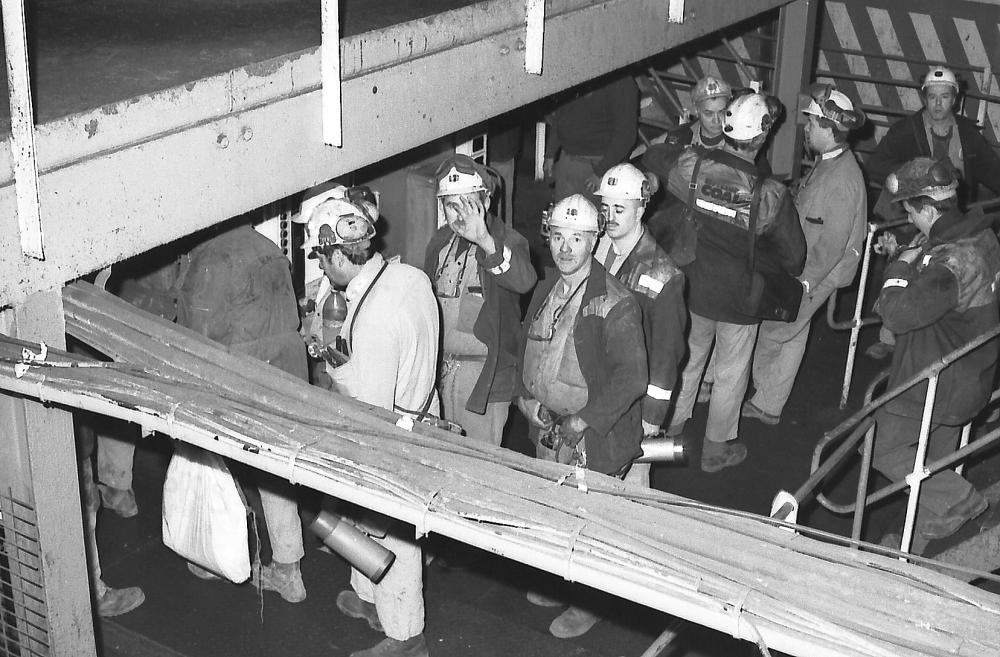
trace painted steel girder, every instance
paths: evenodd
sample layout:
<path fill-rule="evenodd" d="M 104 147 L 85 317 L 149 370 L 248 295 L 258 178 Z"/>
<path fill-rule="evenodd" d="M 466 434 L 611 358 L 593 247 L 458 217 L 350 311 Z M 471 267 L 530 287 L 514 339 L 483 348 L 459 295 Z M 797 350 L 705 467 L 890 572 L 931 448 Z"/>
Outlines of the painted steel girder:
<path fill-rule="evenodd" d="M 55 288 L 77 277 L 321 182 L 389 157 L 781 5 L 788 0 L 689 0 L 684 24 L 667 23 L 667 3 L 662 0 L 552 0 L 547 8 L 543 75 L 524 73 L 524 0 L 492 0 L 342 40 L 344 147 L 323 146 L 318 49 L 303 51 L 39 126 L 37 136 L 40 200 L 47 259 L 39 262 L 20 254 L 9 144 L 3 143 L 0 158 L 0 305 L 15 303 L 35 291 Z"/>

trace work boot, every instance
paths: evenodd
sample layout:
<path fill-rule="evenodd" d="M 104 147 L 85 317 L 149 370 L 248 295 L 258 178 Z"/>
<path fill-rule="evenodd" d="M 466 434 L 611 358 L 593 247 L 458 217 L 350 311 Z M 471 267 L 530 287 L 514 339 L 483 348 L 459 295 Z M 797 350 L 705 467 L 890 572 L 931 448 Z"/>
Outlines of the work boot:
<path fill-rule="evenodd" d="M 714 473 L 739 464 L 744 461 L 747 455 L 747 448 L 742 444 L 732 442 L 716 443 L 706 441 L 701 459 L 701 470 L 708 473 Z"/>
<path fill-rule="evenodd" d="M 283 599 L 290 603 L 297 603 L 305 600 L 307 595 L 301 575 L 300 567 L 298 561 L 289 564 L 272 561 L 269 565 L 254 569 L 254 584 L 259 584 L 263 590 L 278 592 Z M 259 578 L 256 576 L 259 571 Z"/>
<path fill-rule="evenodd" d="M 665 435 L 668 437 L 675 438 L 683 434 L 686 423 L 686 421 L 681 421 L 679 422 L 670 424 L 665 431 Z"/>
<path fill-rule="evenodd" d="M 122 518 L 130 518 L 138 515 L 138 510 L 134 492 L 131 488 L 127 489 L 122 489 L 113 487 L 103 484 L 98 484 L 98 488 L 101 501 L 103 507 L 112 511 Z"/>
<path fill-rule="evenodd" d="M 557 607 L 564 606 L 566 603 L 557 599 L 540 593 L 535 591 L 527 591 L 526 598 L 531 604 L 542 607 Z"/>
<path fill-rule="evenodd" d="M 891 355 L 894 351 L 894 345 L 879 341 L 868 347 L 864 352 L 866 356 L 876 360 L 881 360 Z"/>
<path fill-rule="evenodd" d="M 221 579 L 221 577 L 212 572 L 197 565 L 192 562 L 188 562 L 187 565 L 188 570 L 194 575 L 200 579 L 208 581 Z"/>
<path fill-rule="evenodd" d="M 741 416 L 758 420 L 767 425 L 774 426 L 780 424 L 780 415 L 774 415 L 766 412 L 748 400 L 742 405 L 741 412 Z"/>
<path fill-rule="evenodd" d="M 423 633 L 402 641 L 387 637 L 371 648 L 352 653 L 350 657 L 428 657 L 427 645 Z"/>
<path fill-rule="evenodd" d="M 566 639 L 581 636 L 590 630 L 601 618 L 596 614 L 574 606 L 571 606 L 551 622 L 549 629 L 551 634 L 556 637 Z"/>
<path fill-rule="evenodd" d="M 138 587 L 130 587 L 121 589 L 105 588 L 104 593 L 97 599 L 97 615 L 103 618 L 115 617 L 129 612 L 140 606 L 146 600 L 142 589 Z"/>
<path fill-rule="evenodd" d="M 955 533 L 967 522 L 974 519 L 986 511 L 988 507 L 988 500 L 972 488 L 969 493 L 958 502 L 949 508 L 945 514 L 920 522 L 919 533 L 925 538 L 934 540 L 945 538 Z"/>
<path fill-rule="evenodd" d="M 383 627 L 378 616 L 376 606 L 372 603 L 367 602 L 363 600 L 352 590 L 344 590 L 339 593 L 336 600 L 337 608 L 344 614 L 350 617 L 366 620 L 371 628 L 377 632 L 384 632 Z"/>
<path fill-rule="evenodd" d="M 704 381 L 699 385 L 699 389 L 696 400 L 696 403 L 706 403 L 710 402 L 714 384 L 713 382 L 708 382 Z"/>

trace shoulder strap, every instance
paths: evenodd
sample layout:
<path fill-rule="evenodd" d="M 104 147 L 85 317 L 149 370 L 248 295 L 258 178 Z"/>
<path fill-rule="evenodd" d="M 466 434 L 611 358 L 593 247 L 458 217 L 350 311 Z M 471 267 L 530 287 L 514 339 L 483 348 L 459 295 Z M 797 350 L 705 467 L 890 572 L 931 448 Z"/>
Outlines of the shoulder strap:
<path fill-rule="evenodd" d="M 760 175 L 755 180 L 752 189 L 752 195 L 748 225 L 748 239 L 749 243 L 748 258 L 748 270 L 751 274 L 755 271 L 756 239 L 756 232 L 757 218 L 759 211 L 760 198 L 764 180 Z"/>
<path fill-rule="evenodd" d="M 369 294 L 387 268 L 388 263 L 386 260 L 360 299 L 354 313 L 348 333 L 348 348 L 349 352 L 353 352 L 353 328 L 356 323 L 358 316 L 363 305 Z"/>
<path fill-rule="evenodd" d="M 695 206 L 695 194 L 698 184 L 698 177 L 703 160 L 709 152 L 703 152 L 698 155 L 692 171 L 692 175 L 688 185 L 689 191 L 688 189 L 687 207 L 692 210 Z"/>

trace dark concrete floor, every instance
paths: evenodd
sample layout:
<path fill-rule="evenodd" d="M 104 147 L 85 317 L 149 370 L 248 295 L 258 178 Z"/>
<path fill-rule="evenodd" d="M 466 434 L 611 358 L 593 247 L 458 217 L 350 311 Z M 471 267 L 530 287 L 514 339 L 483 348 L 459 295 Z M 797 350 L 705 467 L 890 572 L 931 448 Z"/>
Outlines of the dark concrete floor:
<path fill-rule="evenodd" d="M 365 623 L 341 616 L 334 603 L 337 593 L 348 586 L 348 566 L 339 558 L 315 549 L 319 543 L 307 536 L 307 555 L 301 564 L 309 594 L 307 601 L 292 606 L 270 592 L 262 597 L 250 586 L 200 581 L 189 574 L 182 559 L 163 546 L 160 535 L 161 487 L 171 448 L 169 438 L 156 437 L 143 440 L 137 453 L 135 485 L 141 514 L 127 521 L 103 511 L 98 529 L 106 580 L 113 586 L 141 585 L 148 599 L 141 608 L 123 617 L 103 623 L 104 655 L 183 655 L 191 657 L 288 655 L 338 657 L 373 644 L 380 639 Z M 565 641 L 552 638 L 546 628 L 558 611 L 532 607 L 523 596 L 528 582 L 559 586 L 555 577 L 487 554 L 465 570 L 447 570 L 435 561 L 426 570 L 427 636 L 432 655 L 449 655 L 568 657 L 639 656 L 667 624 L 667 616 L 599 593 L 587 598 L 608 617 L 582 638 Z M 653 471 L 654 487 L 706 502 L 767 515 L 773 495 L 780 489 L 795 490 L 808 476 L 813 448 L 821 436 L 860 406 L 866 386 L 886 363 L 859 356 L 851 398 L 846 411 L 837 408 L 849 333 L 831 331 L 821 316 L 816 323 L 800 377 L 779 427 L 744 419 L 740 434 L 750 453 L 743 465 L 709 476 L 698 469 L 700 444 L 691 445 L 689 466 L 657 465 Z M 757 654 L 755 647 L 707 629 L 687 625 L 672 654 L 688 657 L 739 657 Z M 533 219 L 546 203 L 547 188 L 526 178 L 519 178 L 515 208 L 521 229 L 539 245 Z M 871 541 L 901 525 L 902 499 L 880 506 L 869 514 L 865 535 Z M 848 536 L 850 518 L 836 517 L 814 504 L 804 506 L 799 520 L 810 526 Z M 1000 478 L 1000 455 L 995 452 L 987 459 L 970 467 L 968 477 L 983 488 Z M 850 465 L 825 489 L 840 501 L 852 500 L 858 466 Z M 507 427 L 506 447 L 528 453 L 524 422 L 515 410 Z M 689 426 L 691 435 L 701 436 L 707 407 L 701 404 Z M 448 552 L 453 548 L 446 539 L 431 537 L 431 548 Z M 862 332 L 861 349 L 876 339 L 875 328 Z M 958 540 L 980 529 L 976 524 L 961 530 Z M 1000 522 L 1000 514 L 991 509 L 990 523 Z M 845 295 L 844 308 L 854 307 L 850 295 Z M 931 553 L 944 547 L 931 543 Z"/>

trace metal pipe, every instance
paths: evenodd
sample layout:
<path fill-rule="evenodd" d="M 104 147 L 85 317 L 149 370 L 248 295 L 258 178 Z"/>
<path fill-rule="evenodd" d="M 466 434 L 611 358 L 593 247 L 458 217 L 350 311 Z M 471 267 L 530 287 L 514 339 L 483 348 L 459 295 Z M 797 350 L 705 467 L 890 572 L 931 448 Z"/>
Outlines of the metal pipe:
<path fill-rule="evenodd" d="M 744 59 L 740 55 L 733 47 L 729 39 L 724 36 L 720 38 L 723 45 L 733 58 L 734 57 L 737 68 L 743 75 L 747 81 L 748 84 L 757 78 L 751 75 L 750 71 L 744 63 Z"/>
<path fill-rule="evenodd" d="M 865 242 L 863 259 L 853 318 L 851 325 L 851 333 L 839 406 L 840 410 L 846 407 L 852 380 L 859 334 L 863 323 L 861 318 L 870 264 L 872 242 L 876 229 L 874 223 L 869 223 Z M 828 321 L 832 319 L 834 305 L 836 300 L 836 292 L 830 297 Z"/>
<path fill-rule="evenodd" d="M 755 622 L 735 616 L 730 606 L 703 599 L 691 584 L 668 577 L 630 576 L 621 572 L 600 555 L 578 549 L 569 560 L 565 548 L 550 553 L 539 549 L 535 543 L 522 543 L 511 535 L 500 537 L 495 525 L 430 513 L 424 506 L 404 503 L 383 491 L 361 488 L 356 483 L 338 482 L 304 464 L 296 468 L 295 479 L 300 485 L 355 503 L 414 525 L 425 533 L 438 533 L 499 555 L 561 576 L 568 581 L 581 583 L 744 640 L 756 642 L 762 639 L 773 649 L 795 655 L 814 657 L 864 657 L 869 654 L 890 655 L 882 649 L 875 653 L 850 648 L 819 636 L 810 637 L 801 630 L 755 617 Z M 261 449 L 255 453 L 244 449 L 244 445 L 207 431 L 127 408 L 83 394 L 51 388 L 41 382 L 5 377 L 2 382 L 3 388 L 15 393 L 119 418 L 180 439 L 207 450 L 284 478 L 289 476 L 288 459 Z"/>
<path fill-rule="evenodd" d="M 874 424 L 874 418 L 866 417 L 828 459 L 821 464 L 816 464 L 816 455 L 829 441 L 825 435 L 814 451 L 814 466 L 809 478 L 794 492 L 793 496 L 800 504 L 816 488 L 821 481 L 833 471 L 861 438 Z"/>
<path fill-rule="evenodd" d="M 929 476 L 925 466 L 927 447 L 931 430 L 931 422 L 938 381 L 938 374 L 929 377 L 923 412 L 913 471 L 907 479 L 910 486 L 910 490 L 900 549 L 904 552 L 910 552 L 913 531 L 916 518 L 917 508 L 922 481 Z"/>
<path fill-rule="evenodd" d="M 919 90 L 921 86 L 919 82 L 914 81 L 857 74 L 818 69 L 816 72 L 816 77 L 826 77 L 838 79 L 848 80 L 915 89 Z M 996 103 L 1000 103 L 1000 96 L 995 95 L 973 90 L 967 90 L 962 93 L 963 97 L 986 101 Z"/>
<path fill-rule="evenodd" d="M 874 423 L 866 432 L 862 452 L 862 460 L 856 496 L 854 517 L 852 525 L 852 539 L 860 542 L 863 525 L 865 507 L 864 501 L 867 496 L 868 483 L 871 469 L 875 431 Z"/>
<path fill-rule="evenodd" d="M 917 64 L 928 67 L 937 66 L 942 66 L 947 67 L 953 70 L 962 71 L 984 72 L 984 67 L 954 62 L 948 62 L 922 59 L 886 53 L 881 51 L 872 52 L 842 47 L 828 47 L 824 46 L 821 51 L 851 55 L 876 58 L 880 60 L 896 61 Z"/>
<path fill-rule="evenodd" d="M 658 94 L 665 102 L 673 107 L 679 117 L 684 117 L 686 112 L 679 100 L 671 94 L 669 89 L 664 85 L 659 72 L 650 66 L 647 70 L 651 81 Z"/>
<path fill-rule="evenodd" d="M 971 421 L 964 425 L 962 431 L 959 445 L 959 449 L 965 448 L 969 443 L 971 435 L 972 424 Z M 964 474 L 965 463 L 961 462 L 955 469 L 956 473 L 961 476 Z"/>

